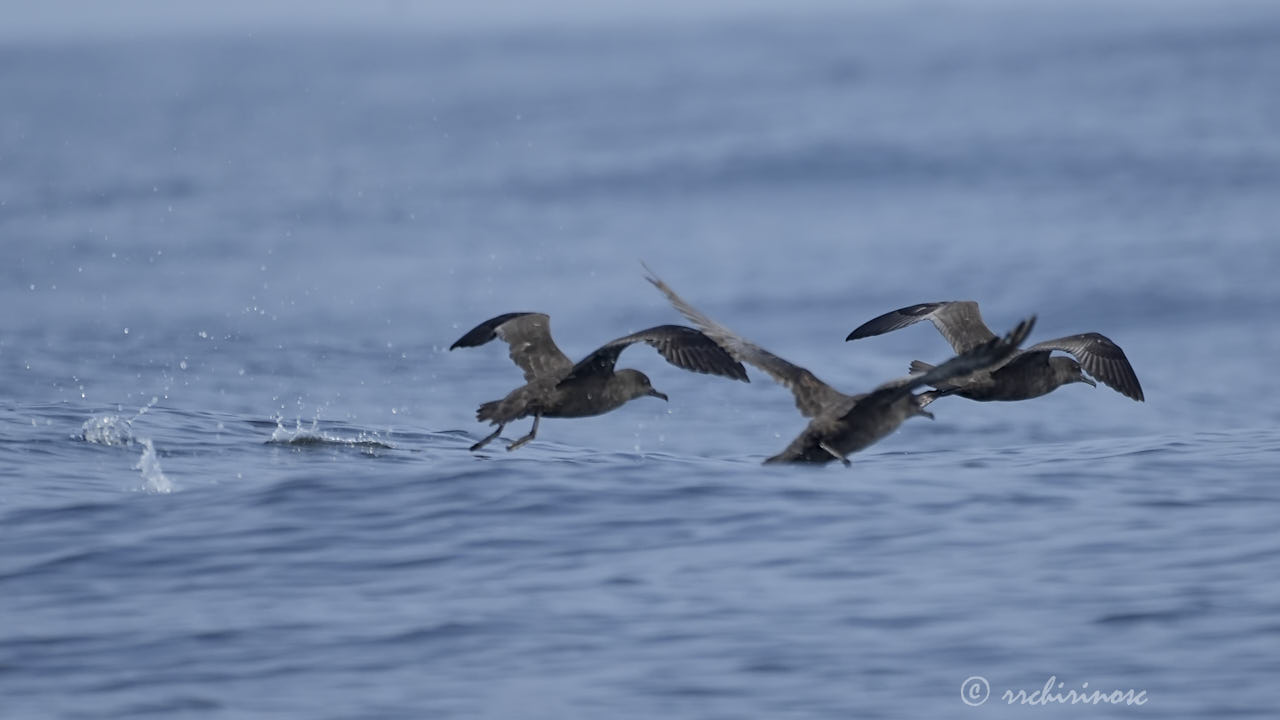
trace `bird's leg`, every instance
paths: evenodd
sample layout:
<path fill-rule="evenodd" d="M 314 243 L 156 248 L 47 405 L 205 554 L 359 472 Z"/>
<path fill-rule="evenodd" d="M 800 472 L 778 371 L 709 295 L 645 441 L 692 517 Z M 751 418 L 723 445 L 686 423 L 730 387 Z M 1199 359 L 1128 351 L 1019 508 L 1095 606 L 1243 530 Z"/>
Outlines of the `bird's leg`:
<path fill-rule="evenodd" d="M 530 431 L 527 435 L 518 439 L 508 446 L 507 451 L 513 451 L 523 446 L 535 438 L 541 415 L 536 413 L 534 417 L 534 422 Z"/>
<path fill-rule="evenodd" d="M 505 422 L 504 424 L 499 424 L 498 428 L 492 432 L 492 433 L 470 447 L 470 450 L 474 452 L 482 448 L 499 436 L 505 426 Z"/>
<path fill-rule="evenodd" d="M 820 442 L 819 447 L 831 455 L 836 459 L 840 460 L 845 467 L 851 466 L 851 462 L 844 456 L 839 453 L 824 442 Z"/>

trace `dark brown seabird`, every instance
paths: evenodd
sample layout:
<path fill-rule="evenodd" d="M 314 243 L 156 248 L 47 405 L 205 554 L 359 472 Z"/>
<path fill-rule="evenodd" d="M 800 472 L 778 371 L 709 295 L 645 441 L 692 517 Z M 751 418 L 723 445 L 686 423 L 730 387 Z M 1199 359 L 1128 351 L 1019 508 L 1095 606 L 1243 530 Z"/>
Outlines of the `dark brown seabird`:
<path fill-rule="evenodd" d="M 564 418 L 593 416 L 607 413 L 638 397 L 650 396 L 668 400 L 667 396 L 653 388 L 648 377 L 634 369 L 614 370 L 620 352 L 635 342 L 644 342 L 654 347 L 672 365 L 695 372 L 718 375 L 748 382 L 745 368 L 705 335 L 691 328 L 675 325 L 657 326 L 610 341 L 575 364 L 556 346 L 550 334 L 549 316 L 541 313 L 518 312 L 503 314 L 483 322 L 451 345 L 449 349 L 480 346 L 498 337 L 509 345 L 511 359 L 523 370 L 526 384 L 512 391 L 503 399 L 482 404 L 476 412 L 477 420 L 496 425 L 498 429 L 469 448 L 475 452 L 497 438 L 507 423 L 529 416 L 535 418 L 530 432 L 507 447 L 512 451 L 534 439 L 541 417 Z"/>
<path fill-rule="evenodd" d="M 851 464 L 846 456 L 869 446 L 896 430 L 905 420 L 916 415 L 934 416 L 924 409 L 938 394 L 933 392 L 913 393 L 920 386 L 942 383 L 958 375 L 965 375 L 1000 362 L 1013 353 L 1034 325 L 1034 316 L 1022 322 L 1003 338 L 992 338 L 927 371 L 881 385 L 869 393 L 850 396 L 835 390 L 803 367 L 797 366 L 742 338 L 688 304 L 660 279 L 651 273 L 649 279 L 685 317 L 737 359 L 761 369 L 793 393 L 797 407 L 804 417 L 812 418 L 805 430 L 782 452 L 765 460 L 765 464 L 783 462 L 824 464 L 837 459 L 847 466 Z"/>
<path fill-rule="evenodd" d="M 1018 401 L 1042 396 L 1065 384 L 1081 382 L 1096 386 L 1094 381 L 1084 375 L 1083 370 L 1120 393 L 1137 401 L 1144 401 L 1144 395 L 1135 373 L 1122 349 L 1108 338 L 1098 333 L 1084 333 L 1040 342 L 1012 355 L 1001 364 L 942 383 L 931 383 L 942 395 L 953 394 L 979 401 Z M 846 341 L 883 334 L 929 319 L 958 354 L 996 337 L 982 320 L 977 303 L 973 301 L 952 301 L 918 304 L 892 311 L 866 322 L 848 335 Z M 909 367 L 912 372 L 927 371 L 932 366 L 914 360 Z M 1070 353 L 1074 358 L 1050 355 L 1054 350 Z"/>

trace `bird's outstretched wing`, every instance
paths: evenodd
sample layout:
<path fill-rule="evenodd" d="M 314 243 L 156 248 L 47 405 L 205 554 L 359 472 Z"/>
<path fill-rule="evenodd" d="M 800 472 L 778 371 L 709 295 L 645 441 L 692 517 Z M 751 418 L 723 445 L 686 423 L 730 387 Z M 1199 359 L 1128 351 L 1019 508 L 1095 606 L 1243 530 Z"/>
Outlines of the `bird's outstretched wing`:
<path fill-rule="evenodd" d="M 665 295 L 674 307 L 699 329 L 737 360 L 755 366 L 769 375 L 780 384 L 792 391 L 798 410 L 806 417 L 814 417 L 852 404 L 852 399 L 823 382 L 806 369 L 793 364 L 742 338 L 710 318 L 686 302 L 665 283 L 650 271 L 647 279 Z"/>
<path fill-rule="evenodd" d="M 962 353 L 996 337 L 983 321 L 977 303 L 973 301 L 949 301 L 917 304 L 889 312 L 868 321 L 854 330 L 847 336 L 846 341 L 879 335 L 906 327 L 926 319 L 930 320 L 957 353 Z"/>
<path fill-rule="evenodd" d="M 555 344 L 550 333 L 549 316 L 542 313 L 519 312 L 500 315 L 483 322 L 464 335 L 450 346 L 450 350 L 460 347 L 474 347 L 488 343 L 496 337 L 508 343 L 512 361 L 523 370 L 526 382 L 542 379 L 563 377 L 573 367 L 573 363 Z"/>
<path fill-rule="evenodd" d="M 1041 342 L 1027 348 L 1027 352 L 1050 350 L 1058 350 L 1071 354 L 1090 375 L 1124 395 L 1138 401 L 1144 401 L 1144 394 L 1134 371 L 1122 349 L 1107 337 L 1097 333 L 1084 333 Z"/>
<path fill-rule="evenodd" d="M 655 348 L 672 365 L 693 372 L 711 374 L 749 382 L 745 368 L 713 340 L 698 330 L 681 325 L 661 325 L 637 332 L 608 342 L 577 363 L 573 368 L 566 379 L 590 374 L 611 374 L 622 351 L 636 342 L 644 342 Z"/>

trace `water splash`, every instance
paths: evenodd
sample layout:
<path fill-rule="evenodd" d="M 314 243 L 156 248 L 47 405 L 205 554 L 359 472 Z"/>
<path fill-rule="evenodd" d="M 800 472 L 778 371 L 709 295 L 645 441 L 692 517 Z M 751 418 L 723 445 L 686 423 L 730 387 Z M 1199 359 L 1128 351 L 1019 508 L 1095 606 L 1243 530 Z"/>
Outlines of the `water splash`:
<path fill-rule="evenodd" d="M 146 405 L 139 409 L 138 413 L 134 416 L 133 420 L 136 420 L 154 407 L 155 407 L 159 400 L 159 396 L 153 396 Z M 166 392 L 167 394 L 167 387 Z"/>
<path fill-rule="evenodd" d="M 320 430 L 316 420 L 312 420 L 310 428 L 303 428 L 300 420 L 296 421 L 295 428 L 291 430 L 285 427 L 281 419 L 277 418 L 277 425 L 267 443 L 298 446 L 337 445 L 360 448 L 367 452 L 378 449 L 393 449 L 393 446 L 383 441 L 376 434 L 372 434 L 362 431 L 354 438 L 344 437 Z"/>
<path fill-rule="evenodd" d="M 109 446 L 129 446 L 135 441 L 131 421 L 116 415 L 101 415 L 92 417 L 84 422 L 81 429 L 81 437 L 85 442 Z"/>
<path fill-rule="evenodd" d="M 138 441 L 143 447 L 143 452 L 135 468 L 139 470 L 144 483 L 143 488 L 145 492 L 164 494 L 170 493 L 174 490 L 174 486 L 161 469 L 152 441 L 148 438 L 142 438 Z"/>
<path fill-rule="evenodd" d="M 144 406 L 131 418 L 127 419 L 119 415 L 100 415 L 91 417 L 83 423 L 81 430 L 81 438 L 90 443 L 111 446 L 127 446 L 133 444 L 137 439 L 133 433 L 132 423 L 145 414 L 157 404 L 159 397 L 155 396 Z"/>
<path fill-rule="evenodd" d="M 81 438 L 88 443 L 114 447 L 125 447 L 137 444 L 142 445 L 142 454 L 134 468 L 140 471 L 143 482 L 142 491 L 154 493 L 171 493 L 174 489 L 173 484 L 161 469 L 155 449 L 151 439 L 135 436 L 132 423 L 153 407 L 159 398 L 154 398 L 130 420 L 118 415 L 99 415 L 91 417 L 83 423 L 81 430 Z"/>

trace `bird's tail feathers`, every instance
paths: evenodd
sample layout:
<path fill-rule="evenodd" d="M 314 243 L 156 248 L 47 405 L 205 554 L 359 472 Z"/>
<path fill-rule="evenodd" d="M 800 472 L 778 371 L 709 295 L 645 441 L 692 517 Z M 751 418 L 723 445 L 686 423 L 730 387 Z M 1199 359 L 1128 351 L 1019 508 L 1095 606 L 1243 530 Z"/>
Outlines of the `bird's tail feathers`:
<path fill-rule="evenodd" d="M 481 422 L 488 421 L 492 424 L 499 423 L 500 410 L 502 403 L 501 399 L 496 401 L 486 402 L 480 405 L 476 413 L 476 419 Z"/>
<path fill-rule="evenodd" d="M 486 421 L 493 425 L 507 423 L 534 414 L 528 403 L 508 397 L 501 400 L 492 401 L 481 404 L 476 412 L 476 419 L 482 422 Z"/>
<path fill-rule="evenodd" d="M 921 373 L 926 372 L 934 368 L 934 365 L 918 360 L 912 360 L 909 367 L 909 372 L 914 373 Z"/>

